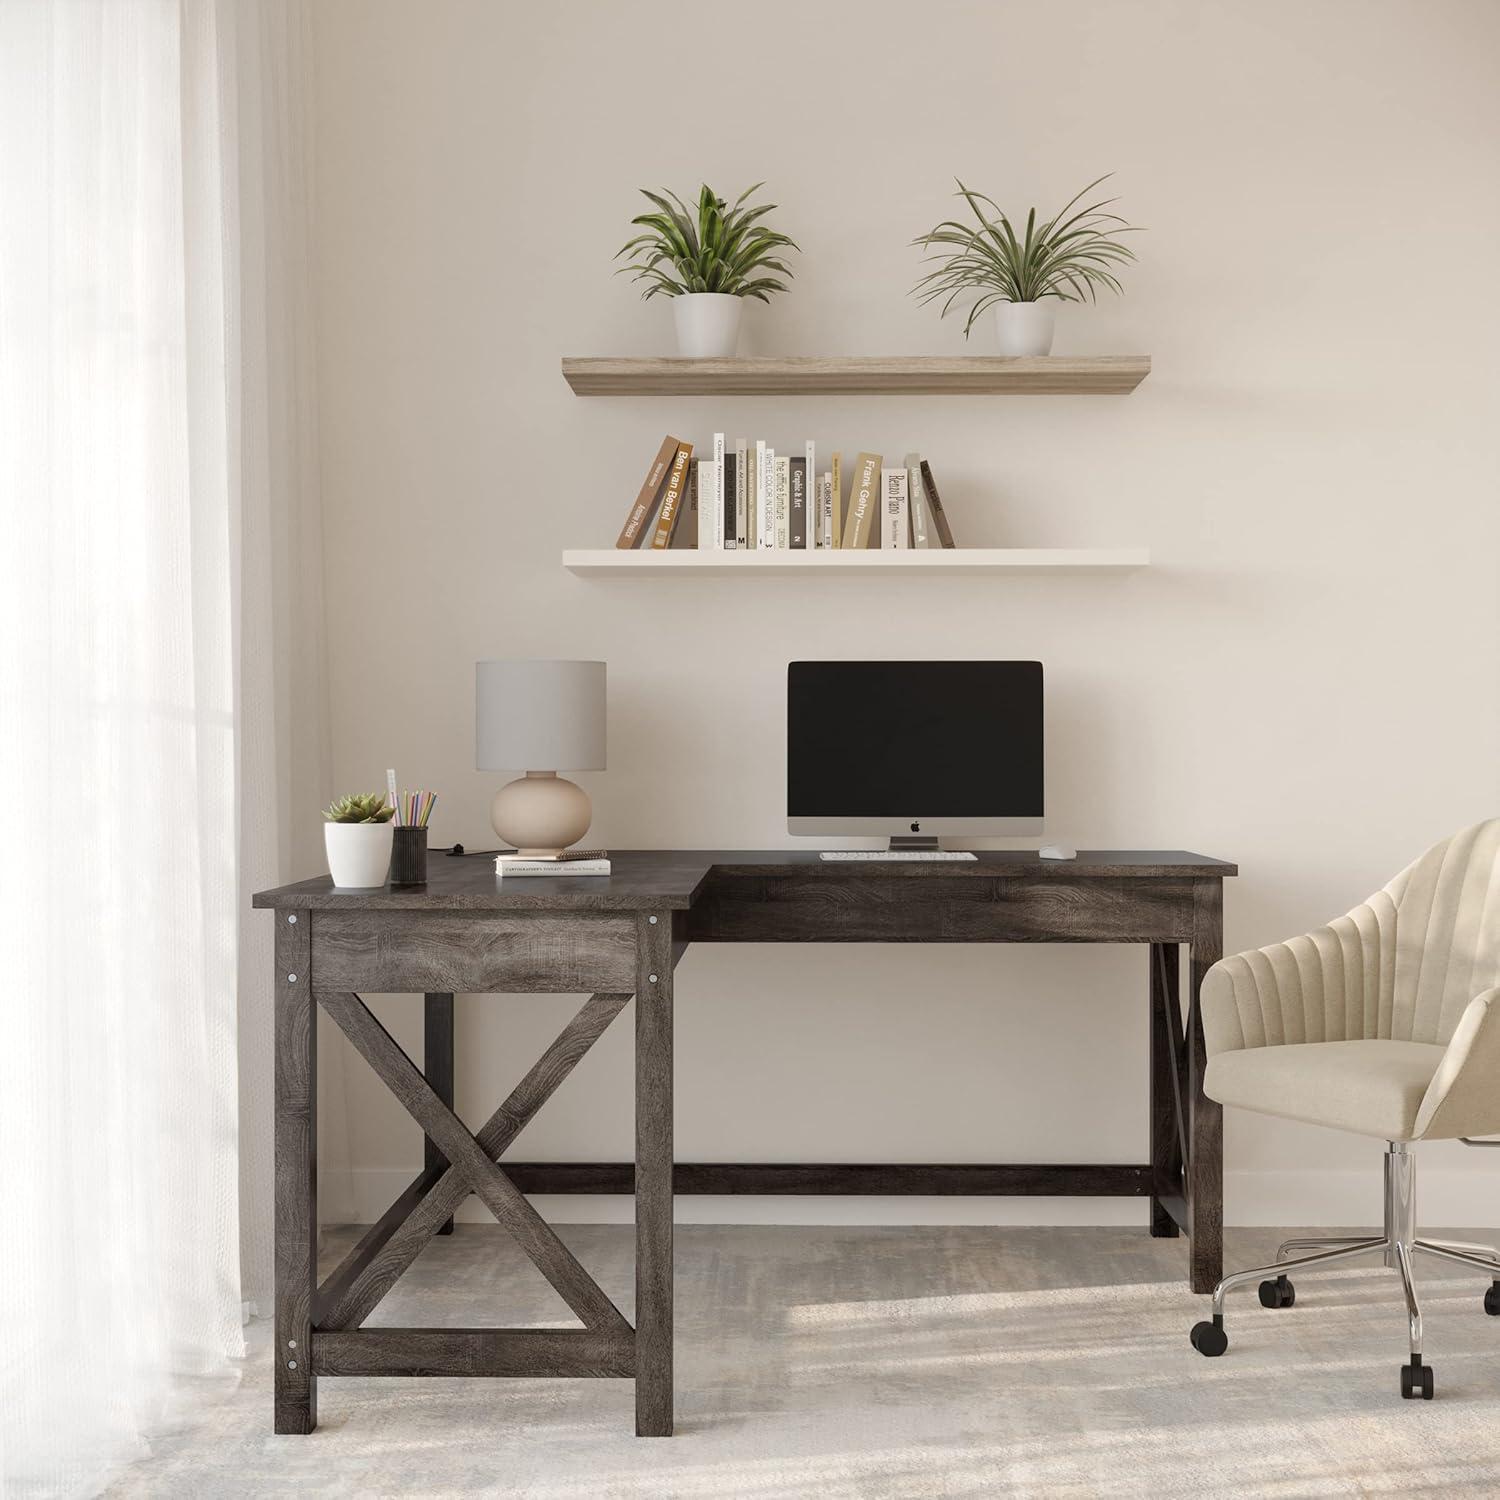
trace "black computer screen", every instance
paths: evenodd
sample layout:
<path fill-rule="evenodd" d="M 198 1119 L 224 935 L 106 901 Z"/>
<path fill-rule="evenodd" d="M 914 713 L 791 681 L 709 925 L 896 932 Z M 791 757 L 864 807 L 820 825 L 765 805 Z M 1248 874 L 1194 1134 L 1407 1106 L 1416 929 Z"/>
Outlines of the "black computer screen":
<path fill-rule="evenodd" d="M 1043 664 L 1032 661 L 808 661 L 789 664 L 787 716 L 788 817 L 1040 817 L 1043 813 Z"/>

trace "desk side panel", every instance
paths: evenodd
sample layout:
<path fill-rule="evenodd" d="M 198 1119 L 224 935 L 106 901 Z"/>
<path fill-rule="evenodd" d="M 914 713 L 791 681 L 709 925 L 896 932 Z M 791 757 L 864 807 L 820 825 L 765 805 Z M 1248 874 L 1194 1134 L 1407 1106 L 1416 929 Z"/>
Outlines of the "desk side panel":
<path fill-rule="evenodd" d="M 635 986 L 635 919 L 631 916 L 538 914 L 530 915 L 372 911 L 318 911 L 312 915 L 313 960 L 320 990 L 462 993 L 633 993 Z"/>
<path fill-rule="evenodd" d="M 800 942 L 1164 942 L 1188 940 L 1192 929 L 1192 882 L 1155 879 L 1049 879 L 1030 882 L 1009 878 L 930 881 L 840 879 L 821 875 L 810 878 L 713 877 L 686 919 L 690 941 Z"/>

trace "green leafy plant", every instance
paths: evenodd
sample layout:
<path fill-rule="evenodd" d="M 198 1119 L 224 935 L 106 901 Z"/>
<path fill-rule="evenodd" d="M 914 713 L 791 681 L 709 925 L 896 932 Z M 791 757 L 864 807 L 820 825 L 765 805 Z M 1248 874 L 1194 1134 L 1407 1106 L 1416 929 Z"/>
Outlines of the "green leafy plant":
<path fill-rule="evenodd" d="M 1033 302 L 1049 296 L 1068 301 L 1096 300 L 1099 289 L 1122 292 L 1113 270 L 1136 258 L 1118 237 L 1139 231 L 1116 214 L 1106 211 L 1113 198 L 1076 206 L 1111 175 L 1107 173 L 1074 196 L 1059 212 L 1039 225 L 1035 207 L 1028 212 L 1024 233 L 1019 236 L 1004 212 L 987 196 L 971 191 L 959 180 L 957 195 L 964 198 L 976 222 L 945 221 L 912 243 L 925 249 L 953 247 L 925 258 L 938 265 L 912 289 L 923 306 L 942 297 L 941 316 L 946 316 L 956 300 L 970 292 L 981 293 L 969 310 L 964 332 L 966 339 L 980 313 L 998 302 Z"/>
<path fill-rule="evenodd" d="M 386 822 L 394 816 L 394 809 L 388 804 L 384 793 L 373 792 L 366 794 L 348 794 L 334 801 L 323 813 L 324 820 L 335 823 L 358 824 L 377 824 Z"/>
<path fill-rule="evenodd" d="M 640 190 L 655 207 L 630 221 L 644 230 L 623 246 L 614 258 L 629 257 L 616 273 L 632 271 L 632 280 L 644 282 L 643 300 L 657 295 L 676 296 L 693 293 L 717 293 L 769 301 L 769 293 L 789 290 L 778 277 L 793 274 L 778 253 L 785 247 L 801 249 L 788 237 L 759 222 L 778 205 L 746 206 L 746 200 L 764 184 L 759 182 L 740 195 L 731 208 L 706 185 L 701 188 L 695 215 L 670 189 L 657 193 Z"/>

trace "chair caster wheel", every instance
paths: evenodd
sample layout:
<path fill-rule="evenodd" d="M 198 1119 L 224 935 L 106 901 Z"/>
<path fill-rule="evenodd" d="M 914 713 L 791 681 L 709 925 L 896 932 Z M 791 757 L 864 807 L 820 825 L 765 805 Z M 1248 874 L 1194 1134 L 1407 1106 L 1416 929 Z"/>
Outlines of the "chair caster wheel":
<path fill-rule="evenodd" d="M 1273 1280 L 1262 1281 L 1259 1286 L 1259 1299 L 1262 1306 L 1271 1309 L 1292 1307 L 1295 1302 L 1295 1288 L 1287 1276 L 1281 1275 Z"/>
<path fill-rule="evenodd" d="M 1190 1332 L 1190 1342 L 1193 1348 L 1206 1357 L 1216 1357 L 1221 1355 L 1227 1350 L 1228 1342 L 1220 1317 L 1215 1317 L 1213 1321 L 1198 1322 Z"/>
<path fill-rule="evenodd" d="M 1491 1316 L 1500 1316 L 1500 1279 L 1496 1279 L 1492 1284 L 1491 1288 L 1486 1291 L 1483 1301 L 1485 1312 Z"/>
<path fill-rule="evenodd" d="M 1433 1399 L 1434 1390 L 1433 1369 L 1414 1357 L 1411 1363 L 1401 1368 L 1401 1393 L 1404 1399 Z"/>

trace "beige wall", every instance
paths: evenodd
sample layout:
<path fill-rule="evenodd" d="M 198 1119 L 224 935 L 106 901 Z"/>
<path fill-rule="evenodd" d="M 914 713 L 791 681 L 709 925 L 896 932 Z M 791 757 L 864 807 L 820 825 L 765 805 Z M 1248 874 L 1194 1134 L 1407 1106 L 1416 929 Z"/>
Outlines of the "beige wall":
<path fill-rule="evenodd" d="M 589 778 L 599 840 L 613 846 L 785 846 L 781 743 L 784 664 L 804 655 L 1040 657 L 1050 673 L 1049 830 L 1080 846 L 1184 846 L 1240 862 L 1225 918 L 1231 947 L 1269 942 L 1346 909 L 1439 835 L 1500 809 L 1497 445 L 1497 7 L 1486 3 L 1099 3 L 424 4 L 321 0 L 317 7 L 320 391 L 335 782 L 373 787 L 388 764 L 443 795 L 434 837 L 485 844 L 492 778 L 472 769 L 472 661 L 495 654 L 604 657 L 611 667 L 610 770 Z M 1140 950 L 855 948 L 692 951 L 679 970 L 679 1155 L 699 1159 L 1140 1159 L 1145 1152 L 1145 966 Z M 913 305 L 914 236 L 948 213 L 954 173 L 1011 205 L 1052 204 L 1108 169 L 1143 236 L 1124 300 L 1061 315 L 1057 352 L 1149 351 L 1155 372 L 1129 399 L 577 400 L 559 377 L 559 355 L 669 351 L 671 314 L 609 274 L 642 185 L 737 190 L 764 177 L 802 249 L 793 295 L 748 313 L 752 352 L 962 352 L 961 328 Z M 663 431 L 930 454 L 960 540 L 975 545 L 1150 545 L 1153 567 L 1128 579 L 582 581 L 560 569 L 562 548 L 608 545 Z M 1374 1213 L 1377 1154 L 1358 1141 L 1232 1114 L 1227 1126 L 1230 1218 L 1311 1221 Z M 627 1027 L 589 1058 L 525 1138 L 526 1155 L 626 1156 L 630 1137 Z M 477 1123 L 560 1023 L 568 1001 L 461 1000 L 460 1110 Z M 1136 1202 L 697 1202 L 685 1216 L 1140 1220 Z M 357 1196 L 368 1210 L 418 1157 L 417 1132 L 353 1061 L 349 1092 Z M 1445 1145 L 1427 1152 L 1432 1217 L 1500 1223 L 1494 1164 Z M 409 1000 L 384 1007 L 414 1049 L 421 1033 Z"/>

